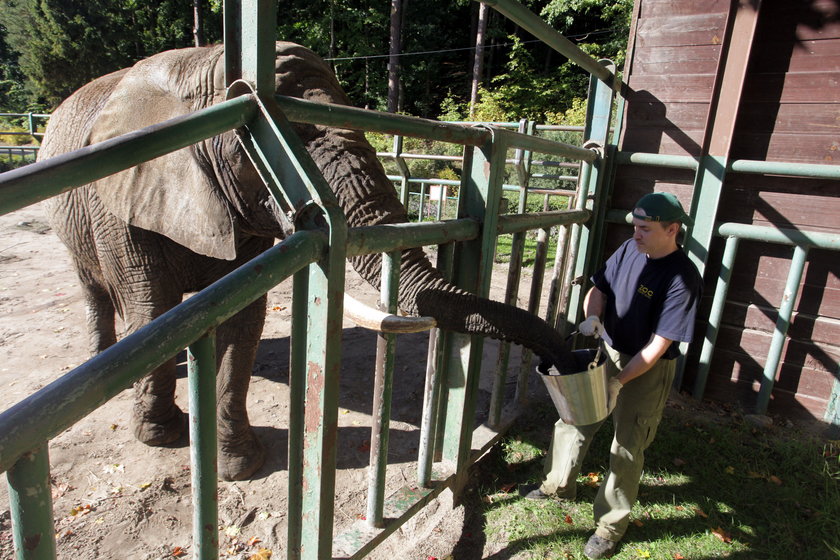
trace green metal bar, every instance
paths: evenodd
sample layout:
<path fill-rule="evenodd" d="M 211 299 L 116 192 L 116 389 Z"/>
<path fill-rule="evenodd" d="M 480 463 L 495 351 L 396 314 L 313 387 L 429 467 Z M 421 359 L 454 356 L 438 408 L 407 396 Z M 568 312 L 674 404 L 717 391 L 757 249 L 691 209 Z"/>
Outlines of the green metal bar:
<path fill-rule="evenodd" d="M 488 414 L 488 425 L 494 428 L 500 426 L 502 414 L 511 346 L 508 341 L 500 341 L 497 357 Z M 525 231 L 517 231 L 513 233 L 504 302 L 510 305 L 516 306 L 521 278 L 521 272 L 525 240 Z M 520 185 L 517 206 L 517 212 L 520 216 L 526 213 L 529 179 L 528 168 L 531 152 L 518 147 L 515 152 L 514 165 Z M 528 125 L 528 119 L 521 119 L 518 130 L 519 133 L 533 133 L 533 127 Z"/>
<path fill-rule="evenodd" d="M 776 325 L 764 369 L 763 376 L 756 406 L 756 412 L 760 414 L 765 413 L 769 404 L 776 374 L 779 367 L 784 344 L 790 324 L 790 320 L 799 290 L 800 284 L 808 253 L 808 247 L 795 246 L 782 301 L 779 307 Z"/>
<path fill-rule="evenodd" d="M 387 252 L 397 249 L 404 249 L 444 243 L 451 241 L 465 241 L 477 238 L 480 230 L 479 222 L 470 218 L 463 218 L 458 220 L 451 220 L 443 222 L 434 222 L 403 224 L 395 224 L 350 228 L 348 232 L 347 255 L 351 256 Z"/>
<path fill-rule="evenodd" d="M 275 96 L 277 103 L 291 122 L 300 122 L 397 135 L 423 138 L 465 145 L 479 145 L 486 141 L 488 135 L 487 131 L 479 128 L 387 113 L 368 110 L 347 106 L 314 102 L 285 96 Z"/>
<path fill-rule="evenodd" d="M 727 169 L 731 171 L 743 173 L 766 174 L 815 178 L 840 179 L 840 165 L 809 164 L 803 163 L 775 162 L 747 160 L 732 160 Z"/>
<path fill-rule="evenodd" d="M 240 44 L 241 54 L 241 78 L 252 85 L 260 96 L 269 96 L 275 94 L 275 47 L 277 12 L 277 2 L 260 0 L 239 0 L 241 12 L 240 21 L 242 39 Z"/>
<path fill-rule="evenodd" d="M 211 332 L 196 341 L 187 348 L 188 365 L 190 438 L 191 444 L 191 468 L 193 503 L 193 557 L 197 560 L 214 560 L 218 558 L 218 487 L 216 411 L 216 354 L 215 333 Z"/>
<path fill-rule="evenodd" d="M 514 133 L 499 129 L 494 129 L 492 144 L 465 153 L 464 170 L 464 184 L 461 190 L 462 205 L 460 209 L 466 216 L 484 220 L 484 226 L 481 239 L 457 245 L 454 275 L 455 284 L 486 298 L 489 292 L 489 281 L 492 270 L 500 198 L 505 169 L 505 156 L 509 145 L 506 140 Z M 446 374 L 447 394 L 444 400 L 446 407 L 446 418 L 442 444 L 444 457 L 455 464 L 458 477 L 453 489 L 457 495 L 466 480 L 471 443 L 483 342 L 481 337 L 451 333 L 453 345 L 456 349 L 447 364 Z"/>
<path fill-rule="evenodd" d="M 275 96 L 278 105 L 291 122 L 306 122 L 316 124 L 436 140 L 468 146 L 479 146 L 488 140 L 489 132 L 487 128 L 473 127 L 362 109 L 346 106 L 315 102 L 283 96 Z M 538 137 L 504 131 L 509 135 L 508 140 L 510 148 L 521 148 L 540 153 L 574 158 L 592 162 L 598 155 L 591 150 Z"/>
<path fill-rule="evenodd" d="M 608 85 L 617 88 L 619 84 L 615 75 L 607 69 L 602 66 L 592 57 L 559 33 L 526 7 L 515 0 L 480 0 L 481 2 L 490 6 L 576 64 Z"/>
<path fill-rule="evenodd" d="M 451 345 L 449 333 L 434 328 L 429 331 L 429 345 L 427 357 L 427 367 L 425 379 L 423 406 L 421 420 L 420 440 L 418 452 L 418 486 L 425 488 L 431 486 L 432 466 L 440 439 L 439 433 L 443 376 L 445 357 L 449 355 L 449 349 Z M 438 246 L 437 268 L 445 280 L 451 281 L 452 276 L 454 252 L 454 243 Z"/>
<path fill-rule="evenodd" d="M 4 214 L 112 174 L 116 172 L 244 125 L 256 115 L 255 98 L 243 97 L 221 103 L 189 115 L 182 116 L 39 162 L 4 173 L 0 177 L 0 214 Z"/>
<path fill-rule="evenodd" d="M 12 517 L 13 537 L 17 560 L 51 560 L 56 558 L 56 544 L 53 517 L 48 446 L 46 442 L 39 445 L 34 449 L 22 455 L 7 473 L 10 508 Z M 26 443 L 31 444 L 39 440 L 33 440 Z"/>
<path fill-rule="evenodd" d="M 600 239 L 597 234 L 604 229 L 604 215 L 610 191 L 604 180 L 606 175 L 606 163 L 603 158 L 599 158 L 590 164 L 588 173 L 581 172 L 581 179 L 579 183 L 578 208 L 588 207 L 593 209 L 593 220 L 589 223 L 574 227 L 572 233 L 572 244 L 576 249 L 574 273 L 566 278 L 582 280 L 573 283 L 566 308 L 566 324 L 562 330 L 566 333 L 569 325 L 577 324 L 581 318 L 583 302 L 589 277 L 595 265 L 593 255 Z M 615 92 L 602 81 L 590 78 L 589 98 L 584 136 L 591 144 L 604 150 L 607 144 L 612 110 Z M 602 60 L 598 62 L 606 68 L 614 68 L 609 60 Z"/>
<path fill-rule="evenodd" d="M 289 560 L 299 560 L 301 556 L 303 503 L 303 454 L 305 423 L 306 371 L 307 332 L 308 324 L 309 276 L 308 268 L 294 274 L 293 288 L 289 382 L 288 479 L 288 519 L 287 532 L 288 538 L 287 555 Z"/>
<path fill-rule="evenodd" d="M 383 513 L 386 471 L 388 459 L 389 425 L 390 421 L 396 345 L 396 334 L 377 333 L 377 352 L 373 396 L 370 460 L 367 512 L 367 521 L 370 526 L 381 528 L 384 524 Z M 400 264 L 401 251 L 382 254 L 382 283 L 380 297 L 381 308 L 392 314 L 397 313 Z"/>
<path fill-rule="evenodd" d="M 644 166 L 650 166 L 663 167 L 696 171 L 699 164 L 699 159 L 691 156 L 684 156 L 661 154 L 638 152 L 631 152 L 619 151 L 616 155 L 616 160 L 617 164 L 625 165 L 630 164 Z"/>
<path fill-rule="evenodd" d="M 694 398 L 701 399 L 704 395 L 707 381 L 710 371 L 711 363 L 724 309 L 739 243 L 739 238 L 734 236 L 727 237 L 721 264 L 721 269 L 718 277 L 708 321 L 708 325 L 699 361 L 693 392 Z"/>
<path fill-rule="evenodd" d="M 36 442 L 50 440 L 119 393 L 145 374 L 166 361 L 209 330 L 216 327 L 301 268 L 314 261 L 324 252 L 326 243 L 323 232 L 298 232 L 246 264 L 96 356 L 0 414 L 0 472 L 6 471 Z"/>
<path fill-rule="evenodd" d="M 766 227 L 734 223 L 721 223 L 716 226 L 716 234 L 724 237 L 735 236 L 746 239 L 789 245 L 795 245 L 825 249 L 836 250 L 840 249 L 840 234 L 823 232 L 812 232 L 795 229 Z"/>
<path fill-rule="evenodd" d="M 537 213 L 513 215 L 505 215 L 499 216 L 497 230 L 498 234 L 511 233 L 537 229 L 541 229 L 572 224 L 582 224 L 589 220 L 592 215 L 592 210 L 584 209 L 550 211 Z"/>

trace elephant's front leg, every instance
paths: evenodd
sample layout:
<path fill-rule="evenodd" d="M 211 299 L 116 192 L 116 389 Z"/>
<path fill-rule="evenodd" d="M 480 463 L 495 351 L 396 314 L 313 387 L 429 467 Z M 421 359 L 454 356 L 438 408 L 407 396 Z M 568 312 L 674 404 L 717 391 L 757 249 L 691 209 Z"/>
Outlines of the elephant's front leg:
<path fill-rule="evenodd" d="M 247 409 L 247 396 L 251 374 L 265 319 L 266 296 L 264 296 L 221 325 L 217 331 L 217 349 L 219 356 L 219 364 L 217 380 L 217 402 L 219 450 L 218 465 L 219 477 L 224 480 L 240 480 L 248 478 L 261 467 L 265 459 L 265 451 L 250 425 Z"/>
<path fill-rule="evenodd" d="M 134 384 L 135 396 L 132 421 L 135 438 L 148 445 L 161 446 L 173 443 L 181 438 L 187 427 L 187 416 L 175 403 L 176 373 L 176 361 L 173 357 Z M 180 302 L 181 296 L 173 291 L 161 290 L 143 301 L 155 303 L 139 303 L 135 301 L 122 305 L 128 309 L 126 319 L 126 330 L 128 334 L 144 326 Z M 162 295 L 161 291 L 170 292 Z"/>

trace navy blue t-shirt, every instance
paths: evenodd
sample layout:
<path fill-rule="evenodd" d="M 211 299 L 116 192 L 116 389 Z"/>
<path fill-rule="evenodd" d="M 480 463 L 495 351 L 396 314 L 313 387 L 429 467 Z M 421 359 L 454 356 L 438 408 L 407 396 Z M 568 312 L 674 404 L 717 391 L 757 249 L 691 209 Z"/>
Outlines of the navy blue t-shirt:
<path fill-rule="evenodd" d="M 671 340 L 690 342 L 693 336 L 694 324 L 702 287 L 702 281 L 697 269 L 684 252 L 680 249 L 662 258 L 653 259 L 638 251 L 632 237 L 618 249 L 592 278 L 594 285 L 607 296 L 604 318 L 605 335 L 604 340 L 614 349 L 633 356 L 646 345 L 654 333 Z M 662 357 L 669 359 L 679 357 L 679 344 L 672 344 Z"/>

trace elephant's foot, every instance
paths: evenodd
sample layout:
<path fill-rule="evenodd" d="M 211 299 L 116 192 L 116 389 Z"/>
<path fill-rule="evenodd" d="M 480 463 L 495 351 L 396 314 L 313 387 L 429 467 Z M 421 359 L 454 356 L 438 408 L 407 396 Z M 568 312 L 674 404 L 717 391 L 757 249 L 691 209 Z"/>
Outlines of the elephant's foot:
<path fill-rule="evenodd" d="M 173 404 L 170 410 L 166 415 L 150 419 L 135 411 L 133 418 L 133 424 L 135 437 L 144 444 L 152 446 L 164 446 L 178 441 L 186 431 L 187 425 L 187 415 L 179 408 Z"/>
<path fill-rule="evenodd" d="M 262 466 L 265 460 L 265 450 L 262 444 L 250 428 L 246 438 L 232 443 L 220 441 L 218 456 L 218 474 L 220 479 L 227 481 L 232 481 L 248 479 Z"/>

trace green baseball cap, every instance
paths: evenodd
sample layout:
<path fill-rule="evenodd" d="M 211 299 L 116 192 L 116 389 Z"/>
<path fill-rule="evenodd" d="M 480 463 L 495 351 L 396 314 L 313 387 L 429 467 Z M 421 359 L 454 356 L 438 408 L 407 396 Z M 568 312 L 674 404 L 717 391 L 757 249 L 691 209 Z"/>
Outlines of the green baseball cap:
<path fill-rule="evenodd" d="M 693 225 L 693 220 L 684 210 L 676 196 L 671 193 L 663 192 L 657 192 L 644 195 L 636 204 L 632 213 L 633 217 L 645 221 L 668 222 L 680 222 L 687 225 Z"/>

